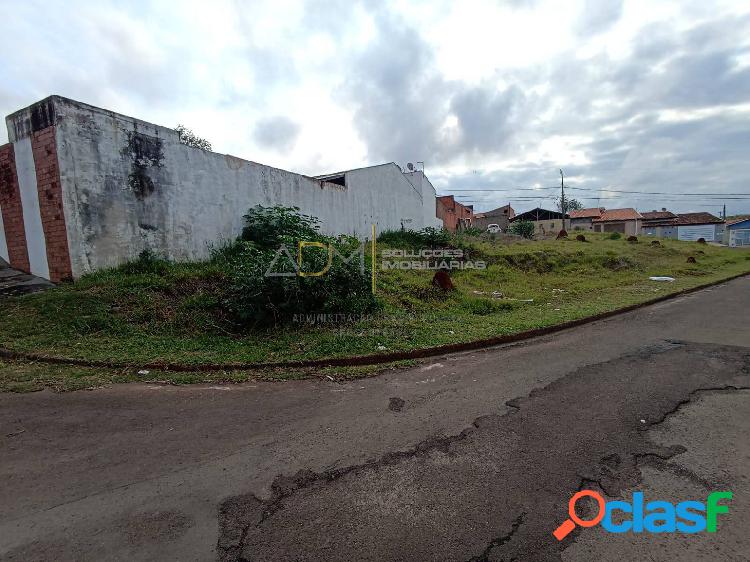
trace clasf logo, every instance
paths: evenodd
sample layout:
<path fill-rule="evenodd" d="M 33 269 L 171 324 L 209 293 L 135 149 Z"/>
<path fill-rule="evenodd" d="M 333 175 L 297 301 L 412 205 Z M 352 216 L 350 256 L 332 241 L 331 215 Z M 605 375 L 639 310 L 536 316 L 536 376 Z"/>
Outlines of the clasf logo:
<path fill-rule="evenodd" d="M 559 542 L 577 526 L 584 527 L 592 527 L 600 523 L 607 532 L 618 533 L 630 532 L 669 533 L 677 532 L 686 533 L 696 533 L 704 531 L 715 533 L 717 529 L 717 514 L 729 512 L 729 506 L 718 503 L 722 500 L 732 500 L 732 492 L 727 491 L 710 493 L 706 502 L 694 501 L 684 501 L 675 505 L 666 501 L 651 501 L 644 504 L 644 492 L 633 492 L 632 503 L 624 501 L 614 501 L 606 502 L 600 494 L 591 490 L 584 490 L 573 495 L 569 502 L 569 518 L 552 533 Z M 593 519 L 586 520 L 579 518 L 575 510 L 576 504 L 582 497 L 592 497 L 598 505 L 597 515 Z M 624 517 L 620 523 L 613 522 L 613 514 L 619 511 Z"/>

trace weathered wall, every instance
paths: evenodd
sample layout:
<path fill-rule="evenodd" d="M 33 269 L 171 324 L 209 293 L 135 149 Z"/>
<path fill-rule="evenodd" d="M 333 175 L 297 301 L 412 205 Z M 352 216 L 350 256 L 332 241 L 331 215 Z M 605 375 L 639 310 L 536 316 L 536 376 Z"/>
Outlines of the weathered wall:
<path fill-rule="evenodd" d="M 18 175 L 31 271 L 56 281 L 135 258 L 144 248 L 178 261 L 207 257 L 211 245 L 237 236 L 242 227 L 242 215 L 255 204 L 295 206 L 321 220 L 323 232 L 368 237 L 373 222 L 379 231 L 400 228 L 405 222 L 412 228 L 423 228 L 435 209 L 434 188 L 417 188 L 394 163 L 345 172 L 345 186 L 323 181 L 233 157 L 183 146 L 174 130 L 55 96 L 8 116 L 9 138 L 22 165 Z"/>
<path fill-rule="evenodd" d="M 575 231 L 576 230 L 586 230 L 593 231 L 593 222 L 591 217 L 585 217 L 583 218 L 573 218 L 569 220 L 570 224 L 570 228 Z"/>
<path fill-rule="evenodd" d="M 641 219 L 636 220 L 616 221 L 610 221 L 594 223 L 594 232 L 618 232 L 627 236 L 637 236 L 641 231 Z"/>

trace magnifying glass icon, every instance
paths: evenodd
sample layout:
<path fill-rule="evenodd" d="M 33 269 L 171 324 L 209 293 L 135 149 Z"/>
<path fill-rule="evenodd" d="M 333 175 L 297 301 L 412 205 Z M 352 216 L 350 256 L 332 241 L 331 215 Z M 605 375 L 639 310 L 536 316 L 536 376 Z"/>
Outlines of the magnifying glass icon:
<path fill-rule="evenodd" d="M 600 523 L 605 514 L 605 501 L 599 493 L 591 490 L 582 490 L 573 495 L 569 502 L 569 507 L 568 512 L 570 518 L 564 521 L 553 533 L 558 542 L 562 540 L 578 525 L 585 528 L 594 526 Z M 599 507 L 598 513 L 595 518 L 588 520 L 583 520 L 578 517 L 575 511 L 576 502 L 581 498 L 586 496 L 594 498 L 597 502 Z"/>

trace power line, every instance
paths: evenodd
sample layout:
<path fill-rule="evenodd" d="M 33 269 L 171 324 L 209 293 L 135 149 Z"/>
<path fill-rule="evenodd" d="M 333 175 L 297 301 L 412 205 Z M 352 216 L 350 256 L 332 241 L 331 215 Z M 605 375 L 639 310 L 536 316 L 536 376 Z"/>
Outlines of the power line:
<path fill-rule="evenodd" d="M 453 192 L 505 192 L 532 191 L 536 192 L 544 190 L 560 190 L 559 186 L 553 187 L 525 188 L 458 188 L 450 190 Z M 566 188 L 574 190 L 590 192 L 603 192 L 632 194 L 655 195 L 677 195 L 673 192 L 655 192 L 631 190 L 622 190 L 606 188 L 589 188 L 573 187 L 566 184 Z M 731 193 L 703 192 L 695 193 L 681 193 L 680 196 L 716 196 L 720 197 L 727 196 L 750 196 L 750 192 Z"/>

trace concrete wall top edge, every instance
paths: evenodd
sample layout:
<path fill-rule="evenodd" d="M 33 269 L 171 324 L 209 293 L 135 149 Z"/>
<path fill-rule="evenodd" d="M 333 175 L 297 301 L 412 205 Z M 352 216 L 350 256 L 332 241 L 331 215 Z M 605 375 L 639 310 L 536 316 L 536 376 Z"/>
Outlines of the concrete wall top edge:
<path fill-rule="evenodd" d="M 177 131 L 171 128 L 156 124 L 82 102 L 59 95 L 52 95 L 12 113 L 6 117 L 6 124 L 8 132 L 9 143 L 14 143 L 29 136 L 35 132 L 56 124 L 66 116 L 66 109 L 91 112 L 107 116 L 113 119 L 130 123 L 145 129 L 152 128 L 157 131 L 163 131 L 165 136 L 179 137 Z M 329 176 L 383 167 L 392 167 L 403 173 L 400 166 L 394 162 L 389 162 L 331 173 L 312 176 L 278 168 L 240 157 L 211 151 L 206 151 L 211 153 L 220 155 L 273 170 L 277 170 L 317 181 L 321 184 L 321 188 L 342 189 L 340 185 L 329 182 L 322 178 Z"/>

